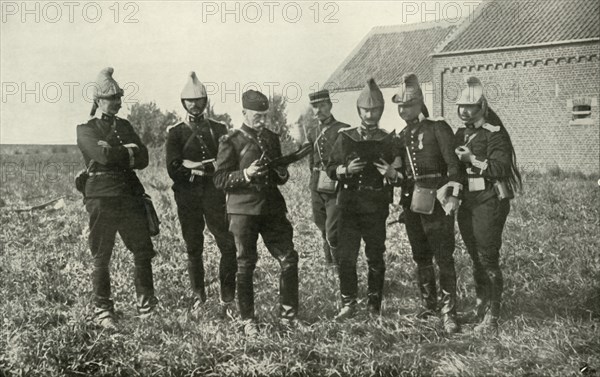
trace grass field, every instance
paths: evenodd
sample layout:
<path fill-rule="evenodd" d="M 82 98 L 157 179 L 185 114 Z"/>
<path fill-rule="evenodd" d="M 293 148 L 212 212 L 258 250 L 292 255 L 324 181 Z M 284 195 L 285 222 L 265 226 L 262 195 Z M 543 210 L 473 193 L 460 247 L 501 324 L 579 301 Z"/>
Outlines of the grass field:
<path fill-rule="evenodd" d="M 160 315 L 144 320 L 135 318 L 132 257 L 119 240 L 111 265 L 114 297 L 122 315 L 117 332 L 105 332 L 90 323 L 91 264 L 87 247 L 87 217 L 79 194 L 73 187 L 73 174 L 82 166 L 81 155 L 60 149 L 56 153 L 8 154 L 1 155 L 0 220 L 0 311 L 2 318 L 0 337 L 0 373 L 9 376 L 65 375 L 146 376 L 547 376 L 580 376 L 582 364 L 600 371 L 600 191 L 595 178 L 558 172 L 525 175 L 525 193 L 513 201 L 504 236 L 502 263 L 505 274 L 505 295 L 500 335 L 494 338 L 475 335 L 472 323 L 464 323 L 460 334 L 444 336 L 438 319 L 416 320 L 411 315 L 416 307 L 417 290 L 412 281 L 413 264 L 404 228 L 398 224 L 389 225 L 386 257 L 387 267 L 383 316 L 375 321 L 363 313 L 343 325 L 331 321 L 338 307 L 337 282 L 325 275 L 316 227 L 312 223 L 307 186 L 308 172 L 305 165 L 291 167 L 291 181 L 282 188 L 295 230 L 294 241 L 300 256 L 301 319 L 307 325 L 290 334 L 284 333 L 276 318 L 278 270 L 262 245 L 255 280 L 257 311 L 263 325 L 259 339 L 247 340 L 240 334 L 235 321 L 218 318 L 217 250 L 209 234 L 205 250 L 209 299 L 200 312 L 191 312 L 192 299 L 187 278 L 184 249 L 162 151 L 153 151 L 151 166 L 139 174 L 160 213 L 162 234 L 153 239 L 158 253 L 154 263 L 156 288 L 162 307 Z M 458 235 L 456 252 L 460 313 L 472 309 L 474 291 L 469 258 Z M 67 205 L 62 209 L 16 212 L 20 208 L 37 204 L 63 196 Z M 360 297 L 365 298 L 366 264 L 362 255 L 359 263 Z M 394 205 L 389 221 L 399 212 Z"/>

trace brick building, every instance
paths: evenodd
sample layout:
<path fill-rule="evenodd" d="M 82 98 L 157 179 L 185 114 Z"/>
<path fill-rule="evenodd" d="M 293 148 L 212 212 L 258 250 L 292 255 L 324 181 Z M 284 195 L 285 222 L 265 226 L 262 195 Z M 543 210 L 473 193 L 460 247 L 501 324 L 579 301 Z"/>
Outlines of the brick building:
<path fill-rule="evenodd" d="M 499 114 L 512 137 L 520 166 L 525 170 L 544 170 L 557 166 L 564 170 L 598 174 L 600 162 L 600 128 L 598 98 L 600 94 L 600 0 L 555 0 L 533 1 L 507 0 L 486 0 L 436 48 L 433 57 L 434 98 L 433 113 L 446 118 L 453 127 L 460 125 L 455 102 L 467 76 L 479 76 L 485 87 L 485 92 L 492 108 Z"/>
<path fill-rule="evenodd" d="M 364 38 L 331 76 L 325 85 L 332 93 L 332 100 L 334 104 L 333 112 L 337 119 L 355 126 L 360 122 L 355 104 L 359 93 L 365 85 L 368 78 L 373 77 L 382 90 L 386 103 L 383 116 L 380 125 L 389 130 L 402 129 L 405 124 L 398 115 L 395 104 L 391 102 L 391 98 L 396 91 L 402 74 L 406 72 L 414 72 L 418 74 L 422 82 L 426 105 L 431 109 L 433 105 L 433 86 L 432 82 L 433 60 L 431 55 L 438 44 L 446 39 L 459 22 L 453 23 L 445 22 L 435 22 L 394 26 L 374 27 Z"/>

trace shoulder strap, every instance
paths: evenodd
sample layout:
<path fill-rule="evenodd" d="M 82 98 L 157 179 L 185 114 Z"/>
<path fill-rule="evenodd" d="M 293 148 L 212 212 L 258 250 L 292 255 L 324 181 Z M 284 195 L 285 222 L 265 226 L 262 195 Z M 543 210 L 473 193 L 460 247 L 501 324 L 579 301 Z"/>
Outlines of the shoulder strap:
<path fill-rule="evenodd" d="M 241 151 L 240 154 L 240 160 L 244 157 L 251 145 L 251 143 L 247 143 Z"/>
<path fill-rule="evenodd" d="M 243 148 L 240 153 L 240 161 L 245 155 L 249 149 L 252 144 L 256 145 L 262 153 L 262 147 L 261 149 L 260 145 L 255 137 L 244 130 L 240 128 L 239 130 L 246 138 L 250 140 L 250 142 L 246 144 Z"/>
<path fill-rule="evenodd" d="M 190 144 L 194 139 L 197 135 L 197 134 L 196 130 L 192 128 L 192 133 L 188 138 L 185 144 L 184 145 L 182 150 L 183 150 L 187 149 Z"/>
<path fill-rule="evenodd" d="M 406 150 L 409 161 L 409 162 L 414 179 L 416 180 L 417 177 L 411 156 L 410 151 L 408 147 L 409 146 L 405 146 Z"/>
<path fill-rule="evenodd" d="M 318 132 L 314 142 L 313 145 L 315 149 L 316 149 L 319 156 L 319 158 L 321 162 L 321 164 L 323 163 L 323 159 L 321 150 L 318 143 L 319 139 L 324 136 L 326 129 L 320 125 L 318 125 L 319 132 Z"/>
<path fill-rule="evenodd" d="M 191 126 L 191 130 L 192 128 L 192 133 L 184 145 L 183 150 L 185 150 L 194 139 L 195 138 L 199 141 L 203 148 L 207 149 L 205 150 L 210 150 L 202 138 L 199 134 L 199 130 L 198 127 Z M 211 131 L 211 134 L 214 141 L 214 133 L 213 135 L 212 130 L 209 123 L 209 127 Z M 216 145 L 218 146 L 217 142 Z"/>
<path fill-rule="evenodd" d="M 471 143 L 476 137 L 480 132 L 481 131 L 473 133 L 473 134 L 466 138 L 464 147 L 468 147 Z"/>
<path fill-rule="evenodd" d="M 244 136 L 252 141 L 257 146 L 262 150 L 262 149 L 260 146 L 260 144 L 256 138 L 257 137 L 255 137 L 246 131 L 242 129 L 239 130 L 241 131 Z"/>
<path fill-rule="evenodd" d="M 89 162 L 89 164 L 86 168 L 86 172 L 89 174 L 91 171 L 91 169 L 95 162 L 96 161 L 92 159 Z"/>

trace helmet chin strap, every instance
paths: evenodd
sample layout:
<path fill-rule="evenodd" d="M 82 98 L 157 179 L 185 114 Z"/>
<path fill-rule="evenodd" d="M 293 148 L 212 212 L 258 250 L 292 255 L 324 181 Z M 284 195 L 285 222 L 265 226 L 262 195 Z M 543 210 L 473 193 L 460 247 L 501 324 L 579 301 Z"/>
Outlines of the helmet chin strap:
<path fill-rule="evenodd" d="M 483 96 L 479 104 L 480 106 L 479 110 L 474 114 L 468 117 L 463 116 L 458 107 L 457 109 L 458 115 L 460 119 L 464 121 L 466 128 L 479 128 L 485 122 L 479 122 L 484 119 L 487 112 L 487 102 Z"/>
<path fill-rule="evenodd" d="M 206 109 L 206 102 L 204 108 L 202 108 L 200 112 L 196 115 L 192 114 L 188 108 L 185 104 L 184 99 L 181 99 L 182 106 L 183 106 L 187 113 L 191 116 L 195 117 L 199 117 L 203 114 Z"/>

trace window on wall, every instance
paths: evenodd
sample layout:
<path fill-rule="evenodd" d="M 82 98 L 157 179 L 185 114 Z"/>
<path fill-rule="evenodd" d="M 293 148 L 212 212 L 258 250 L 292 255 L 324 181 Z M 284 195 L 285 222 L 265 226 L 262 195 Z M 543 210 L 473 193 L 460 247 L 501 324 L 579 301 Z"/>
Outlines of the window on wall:
<path fill-rule="evenodd" d="M 571 114 L 571 118 L 570 125 L 593 125 L 592 112 L 593 105 L 595 106 L 597 112 L 597 99 L 588 97 L 580 97 L 568 101 L 567 105 L 570 110 Z"/>

